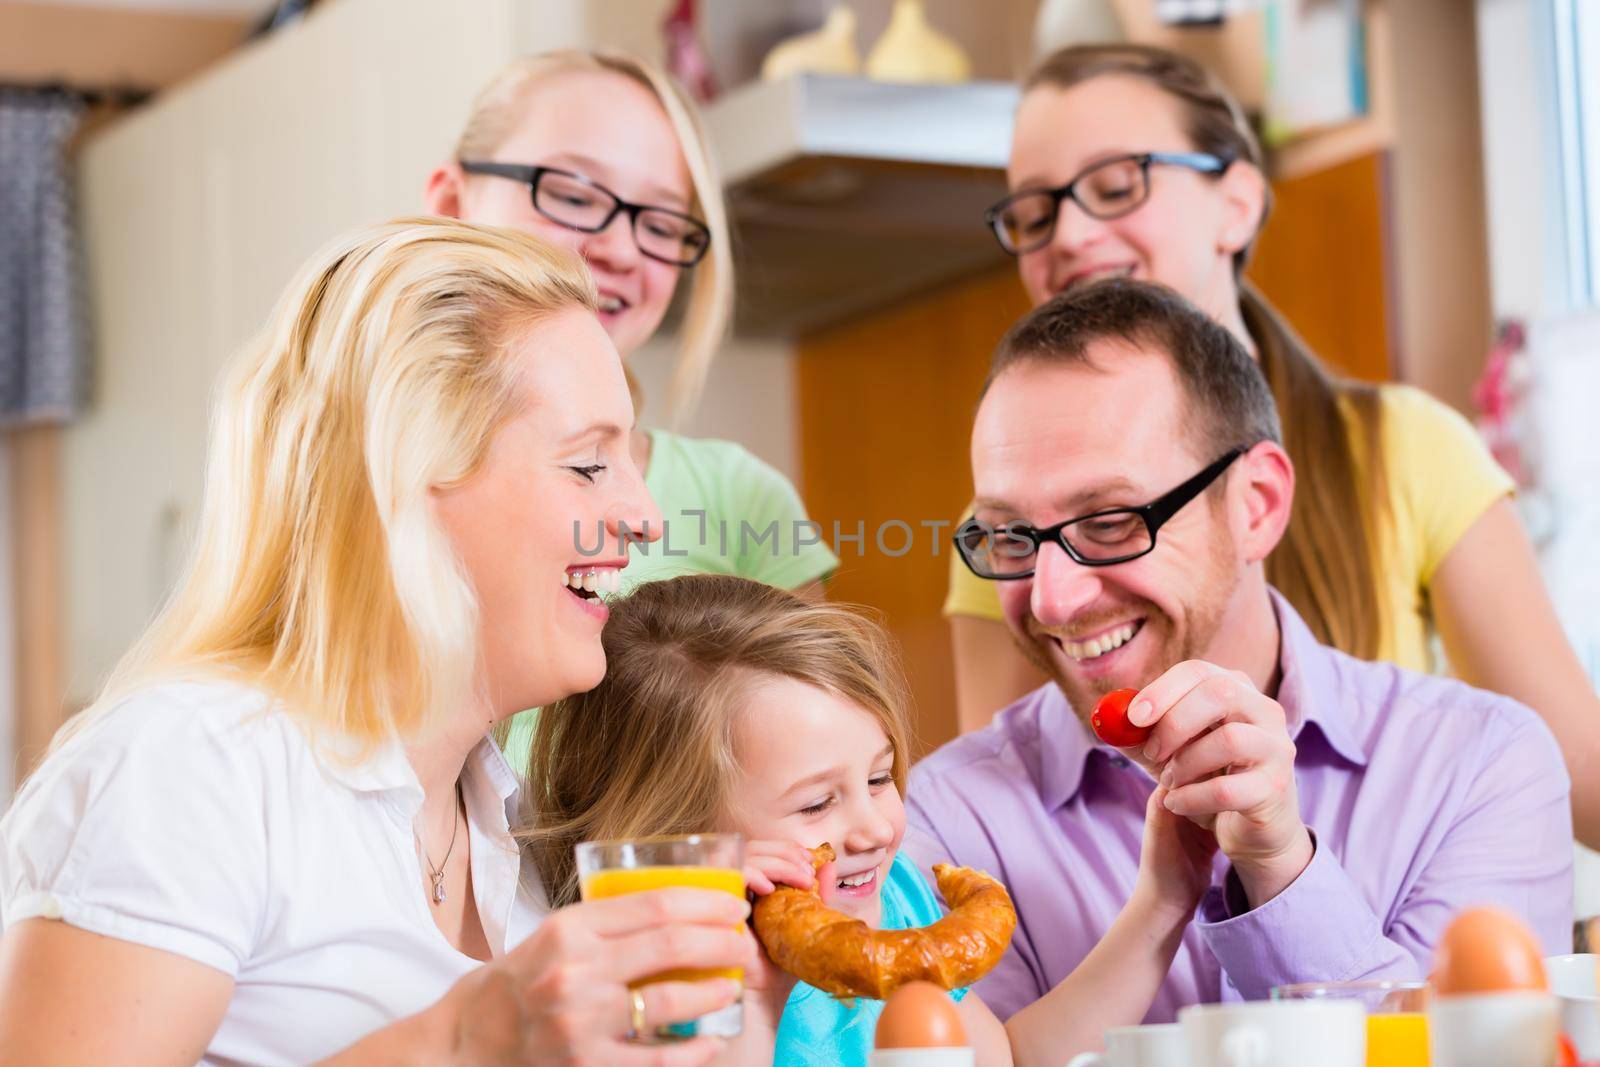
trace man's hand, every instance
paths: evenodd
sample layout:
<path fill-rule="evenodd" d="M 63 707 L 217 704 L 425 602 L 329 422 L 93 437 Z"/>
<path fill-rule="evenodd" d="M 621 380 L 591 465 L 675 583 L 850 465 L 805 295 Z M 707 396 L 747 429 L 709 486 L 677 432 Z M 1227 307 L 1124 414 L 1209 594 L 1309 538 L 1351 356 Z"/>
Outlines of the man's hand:
<path fill-rule="evenodd" d="M 1146 766 L 1160 768 L 1158 783 L 1167 790 L 1167 810 L 1213 827 L 1220 850 L 1228 856 L 1252 907 L 1260 906 L 1283 891 L 1309 865 L 1313 852 L 1312 839 L 1300 816 L 1294 766 L 1295 752 L 1281 704 L 1261 693 L 1245 675 L 1201 661 L 1186 661 L 1173 667 L 1139 693 L 1129 710 L 1129 722 L 1154 729 L 1141 755 Z"/>

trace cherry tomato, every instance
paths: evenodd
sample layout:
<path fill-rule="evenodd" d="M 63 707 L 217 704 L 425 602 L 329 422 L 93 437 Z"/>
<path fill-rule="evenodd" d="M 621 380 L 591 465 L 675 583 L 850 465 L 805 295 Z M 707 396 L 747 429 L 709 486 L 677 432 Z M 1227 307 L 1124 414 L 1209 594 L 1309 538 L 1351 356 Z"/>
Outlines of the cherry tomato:
<path fill-rule="evenodd" d="M 1134 689 L 1119 689 L 1110 692 L 1101 697 L 1091 715 L 1091 725 L 1100 740 L 1115 747 L 1125 748 L 1143 745 L 1151 734 L 1152 728 L 1148 726 L 1136 726 L 1128 721 L 1127 713 L 1130 704 L 1139 691 Z"/>
<path fill-rule="evenodd" d="M 1558 1036 L 1558 1053 L 1555 1067 L 1579 1067 L 1579 1060 L 1572 1042 L 1568 1036 L 1564 1034 Z"/>

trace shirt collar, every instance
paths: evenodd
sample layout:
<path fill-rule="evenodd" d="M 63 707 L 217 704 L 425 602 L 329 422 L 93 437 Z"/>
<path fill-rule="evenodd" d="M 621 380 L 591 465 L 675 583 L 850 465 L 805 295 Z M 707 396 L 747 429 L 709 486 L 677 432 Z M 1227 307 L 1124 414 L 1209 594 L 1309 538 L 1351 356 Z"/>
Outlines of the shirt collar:
<path fill-rule="evenodd" d="M 411 788 L 420 790 L 420 784 L 399 740 L 390 736 L 362 755 L 363 745 L 353 737 L 323 738 L 315 746 L 316 757 L 325 775 L 355 792 L 379 792 Z"/>
<path fill-rule="evenodd" d="M 1115 749 L 1098 742 L 1078 717 L 1058 686 L 1052 681 L 1041 692 L 1041 704 L 1038 721 L 1041 757 L 1040 778 L 1041 799 L 1048 810 L 1055 810 L 1070 801 L 1079 792 L 1088 761 L 1092 756 L 1109 760 L 1126 759 Z"/>
<path fill-rule="evenodd" d="M 1339 756 L 1358 766 L 1367 766 L 1368 754 L 1356 738 L 1346 701 L 1349 697 L 1334 663 L 1335 652 L 1318 641 L 1304 621 L 1284 597 L 1274 589 L 1268 588 L 1278 620 L 1280 636 L 1280 679 L 1277 699 L 1284 708 L 1293 739 L 1298 743 L 1306 727 L 1313 725 Z"/>
<path fill-rule="evenodd" d="M 360 757 L 361 746 L 351 738 L 329 740 L 316 747 L 317 761 L 329 777 L 355 792 L 381 792 L 395 790 L 415 790 L 420 797 L 420 783 L 400 741 L 391 737 L 380 744 L 364 758 Z M 482 776 L 503 803 L 517 792 L 519 783 L 516 775 L 490 734 L 486 733 L 483 738 L 470 752 L 464 768 L 466 777 Z"/>
<path fill-rule="evenodd" d="M 1300 616 L 1277 591 L 1269 588 L 1280 636 L 1278 701 L 1284 708 L 1292 737 L 1298 742 L 1305 728 L 1313 724 L 1336 753 L 1353 764 L 1365 767 L 1369 756 L 1356 740 L 1340 695 L 1342 688 L 1334 666 L 1332 650 L 1320 644 Z M 1052 681 L 1041 690 L 1038 722 L 1040 758 L 1040 793 L 1047 810 L 1057 810 L 1078 794 L 1091 757 L 1107 763 L 1125 759 L 1116 749 L 1098 742 L 1076 715 L 1058 686 Z"/>
<path fill-rule="evenodd" d="M 491 735 L 486 734 L 469 756 L 468 767 L 475 767 L 489 784 L 502 802 L 508 800 L 518 791 L 520 784 L 518 776 Z"/>

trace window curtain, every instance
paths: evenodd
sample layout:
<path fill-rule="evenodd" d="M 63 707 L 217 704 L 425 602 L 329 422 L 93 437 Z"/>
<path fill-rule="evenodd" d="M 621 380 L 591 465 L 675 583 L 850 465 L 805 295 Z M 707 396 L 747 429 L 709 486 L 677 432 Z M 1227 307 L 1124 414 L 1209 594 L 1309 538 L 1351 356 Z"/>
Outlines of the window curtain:
<path fill-rule="evenodd" d="M 82 100 L 67 91 L 0 88 L 0 429 L 53 433 L 45 428 L 73 417 L 83 401 L 87 385 L 88 339 L 74 207 L 73 180 L 68 151 L 85 109 Z M 16 443 L 9 435 L 0 435 L 0 811 L 9 803 L 15 770 L 19 686 L 17 654 L 20 622 L 16 616 L 16 523 L 23 517 L 11 513 L 14 501 Z"/>
<path fill-rule="evenodd" d="M 0 427 L 66 420 L 76 413 L 84 398 L 87 376 L 87 334 L 74 207 L 72 171 L 67 152 L 85 107 L 79 98 L 64 92 L 0 88 Z"/>

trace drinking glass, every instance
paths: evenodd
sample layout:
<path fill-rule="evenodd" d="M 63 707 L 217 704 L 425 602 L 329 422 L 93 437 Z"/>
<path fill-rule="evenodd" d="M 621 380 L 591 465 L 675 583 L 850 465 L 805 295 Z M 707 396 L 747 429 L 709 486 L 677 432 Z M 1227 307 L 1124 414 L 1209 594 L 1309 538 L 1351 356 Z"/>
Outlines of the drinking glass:
<path fill-rule="evenodd" d="M 688 887 L 726 892 L 744 899 L 744 840 L 739 834 L 700 834 L 580 843 L 576 848 L 576 862 L 582 899 L 589 901 L 668 887 Z M 742 1003 L 737 999 L 733 1004 L 695 1020 L 656 1027 L 652 1032 L 636 1035 L 634 1039 L 647 1044 L 685 1040 L 701 1034 L 729 1037 L 738 1035 L 742 1028 Z M 662 981 L 694 981 L 726 977 L 742 984 L 745 978 L 742 968 L 719 970 L 671 970 L 633 983 L 635 987 Z"/>
<path fill-rule="evenodd" d="M 1430 1067 L 1427 1016 L 1431 988 L 1424 982 L 1374 981 L 1307 983 L 1279 986 L 1271 990 L 1271 999 L 1278 1000 L 1354 999 L 1362 1003 L 1367 1011 L 1367 1067 Z"/>

